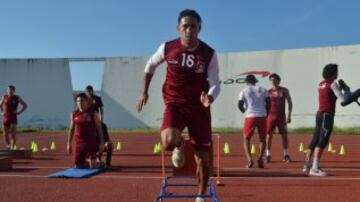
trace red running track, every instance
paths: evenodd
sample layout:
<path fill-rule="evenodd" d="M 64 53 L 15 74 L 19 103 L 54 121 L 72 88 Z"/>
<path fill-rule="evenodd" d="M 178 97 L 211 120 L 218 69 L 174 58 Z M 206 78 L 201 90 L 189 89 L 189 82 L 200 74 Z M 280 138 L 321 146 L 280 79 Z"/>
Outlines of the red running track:
<path fill-rule="evenodd" d="M 72 157 L 65 153 L 66 133 L 28 133 L 18 135 L 19 142 L 17 147 L 29 147 L 32 140 L 36 141 L 41 148 L 45 147 L 49 148 L 51 140 L 57 143 L 57 150 L 35 153 L 32 160 L 15 160 L 12 171 L 0 172 L 0 201 L 94 201 L 153 201 L 158 195 L 161 185 L 161 156 L 153 153 L 153 147 L 159 140 L 158 135 L 142 134 L 132 134 L 128 135 L 110 134 L 114 143 L 120 141 L 122 145 L 122 151 L 116 151 L 113 158 L 113 169 L 92 178 L 77 180 L 55 179 L 48 179 L 46 175 L 68 167 L 72 165 Z M 360 187 L 360 137 L 343 135 L 339 136 L 335 135 L 330 139 L 337 152 L 341 144 L 345 145 L 347 155 L 341 156 L 336 153 L 324 152 L 322 167 L 326 168 L 330 175 L 322 178 L 305 176 L 301 171 L 304 154 L 297 151 L 301 141 L 306 145 L 310 140 L 310 135 L 290 135 L 290 153 L 294 161 L 293 163 L 283 163 L 279 136 L 274 136 L 273 151 L 273 163 L 267 164 L 265 169 L 244 169 L 245 161 L 243 152 L 241 136 L 237 134 L 221 134 L 220 144 L 229 143 L 231 151 L 230 155 L 221 154 L 221 180 L 226 186 L 217 188 L 218 197 L 220 201 L 302 201 L 359 201 L 357 191 Z M 183 188 L 172 191 L 179 193 L 196 193 L 195 189 Z M 171 167 L 169 158 L 167 156 L 167 174 L 171 174 Z M 173 200 L 176 201 L 195 201 L 191 200 Z M 0 142 L 0 147 L 4 146 L 3 142 Z M 258 141 L 255 136 L 254 141 Z"/>

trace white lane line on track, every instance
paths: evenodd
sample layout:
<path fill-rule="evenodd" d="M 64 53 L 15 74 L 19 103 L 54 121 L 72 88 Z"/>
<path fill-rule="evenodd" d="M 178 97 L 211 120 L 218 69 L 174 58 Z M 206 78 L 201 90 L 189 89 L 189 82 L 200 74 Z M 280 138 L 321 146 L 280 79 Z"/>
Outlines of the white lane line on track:
<path fill-rule="evenodd" d="M 360 177 L 339 177 L 330 176 L 326 177 L 221 177 L 221 180 L 285 180 L 292 181 L 305 180 L 310 181 L 308 180 L 314 181 L 312 180 L 319 181 L 343 181 L 345 180 L 360 181 Z M 160 176 L 107 176 L 97 175 L 99 176 L 94 176 L 91 178 L 110 179 L 122 179 L 127 180 L 131 179 L 136 180 L 145 180 L 158 179 L 162 179 L 162 177 Z M 47 176 L 41 175 L 24 175 L 4 174 L 0 174 L 0 178 L 3 177 L 9 177 L 30 178 L 47 178 Z M 214 179 L 216 178 L 211 178 Z"/>
<path fill-rule="evenodd" d="M 255 171 L 268 172 L 266 171 L 273 172 L 290 171 L 297 171 L 301 172 L 301 169 L 303 168 L 289 168 L 271 169 L 273 168 L 257 169 L 255 168 L 254 170 L 246 168 L 238 167 L 239 168 L 234 167 L 236 168 L 222 168 L 219 170 L 224 171 Z M 360 169 L 356 168 L 323 168 L 327 171 L 339 171 L 356 172 L 360 172 Z"/>
<path fill-rule="evenodd" d="M 273 168 L 257 169 L 258 168 L 251 169 L 240 167 L 231 167 L 227 168 L 222 168 L 219 170 L 224 171 L 250 171 L 272 172 L 291 171 L 301 171 L 301 168 L 283 168 L 271 169 Z M 14 169 L 61 169 L 68 168 L 71 166 L 15 166 Z M 328 171 L 345 171 L 356 172 L 360 172 L 360 169 L 356 168 L 324 168 Z"/>

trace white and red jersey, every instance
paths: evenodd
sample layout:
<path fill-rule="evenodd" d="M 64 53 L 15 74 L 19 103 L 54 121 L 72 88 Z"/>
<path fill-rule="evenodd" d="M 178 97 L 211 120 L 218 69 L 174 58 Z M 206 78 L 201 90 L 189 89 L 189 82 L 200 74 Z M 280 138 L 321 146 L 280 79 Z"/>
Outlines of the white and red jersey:
<path fill-rule="evenodd" d="M 202 41 L 199 44 L 194 50 L 188 50 L 182 45 L 180 39 L 175 39 L 161 45 L 158 50 L 149 60 L 145 68 L 145 73 L 154 73 L 157 66 L 166 61 L 167 65 L 167 69 L 166 78 L 163 87 L 163 95 L 165 104 L 178 104 L 201 105 L 200 100 L 200 96 L 203 91 L 206 92 L 215 99 L 218 95 L 220 91 L 220 85 L 218 63 L 216 55 L 214 50 Z"/>
<path fill-rule="evenodd" d="M 285 118 L 285 114 L 286 96 L 287 92 L 288 94 L 288 89 L 287 89 L 283 87 L 280 87 L 276 88 L 272 88 L 268 90 L 268 92 L 270 99 L 270 105 L 271 105 L 270 109 L 269 116 L 281 118 Z"/>
<path fill-rule="evenodd" d="M 341 91 L 337 82 L 333 79 L 325 79 L 319 83 L 318 89 L 319 97 L 319 105 L 318 112 L 319 112 L 335 113 L 336 105 L 336 101 L 338 97 L 340 99 L 340 101 L 344 101 L 344 95 Z"/>
<path fill-rule="evenodd" d="M 265 117 L 267 116 L 266 107 L 266 99 L 268 96 L 268 90 L 260 86 L 248 86 L 242 90 L 239 95 L 239 100 L 241 100 L 245 102 L 246 110 L 246 117 Z"/>

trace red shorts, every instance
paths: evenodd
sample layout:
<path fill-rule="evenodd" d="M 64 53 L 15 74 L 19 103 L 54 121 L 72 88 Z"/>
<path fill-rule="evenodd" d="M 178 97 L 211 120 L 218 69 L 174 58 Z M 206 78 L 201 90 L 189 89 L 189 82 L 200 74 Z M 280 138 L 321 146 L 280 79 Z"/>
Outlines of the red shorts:
<path fill-rule="evenodd" d="M 98 144 L 94 143 L 88 144 L 80 144 L 75 146 L 75 148 L 74 161 L 75 165 L 81 165 L 85 163 L 87 158 L 95 158 L 98 150 Z"/>
<path fill-rule="evenodd" d="M 250 139 L 252 136 L 256 128 L 257 128 L 259 135 L 259 136 L 264 137 L 266 136 L 266 117 L 246 117 L 244 121 L 243 135 L 245 138 Z"/>
<path fill-rule="evenodd" d="M 189 132 L 190 140 L 190 144 L 196 149 L 205 151 L 210 150 L 212 142 L 211 133 L 212 133 L 211 128 L 211 117 L 210 108 L 206 108 L 201 106 L 197 106 L 175 105 L 170 104 L 165 106 L 165 110 L 163 116 L 163 122 L 161 127 L 161 131 L 167 128 L 176 128 L 182 131 L 186 126 Z"/>
<path fill-rule="evenodd" d="M 4 115 L 2 119 L 2 122 L 4 126 L 8 127 L 12 125 L 16 125 L 17 123 L 17 115 Z"/>
<path fill-rule="evenodd" d="M 271 134 L 273 134 L 276 127 L 277 127 L 280 134 L 287 134 L 287 125 L 285 119 L 286 118 L 281 118 L 270 116 L 268 116 L 267 121 L 267 134 L 273 135 Z"/>

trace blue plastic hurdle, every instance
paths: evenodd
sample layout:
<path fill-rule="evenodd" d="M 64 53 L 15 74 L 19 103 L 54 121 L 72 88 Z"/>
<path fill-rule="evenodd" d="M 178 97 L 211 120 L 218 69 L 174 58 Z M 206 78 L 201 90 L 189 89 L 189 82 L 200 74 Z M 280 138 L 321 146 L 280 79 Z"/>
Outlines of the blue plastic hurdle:
<path fill-rule="evenodd" d="M 164 199 L 169 198 L 195 198 L 197 197 L 210 198 L 215 202 L 219 201 L 217 197 L 216 190 L 214 186 L 211 182 L 211 180 L 208 181 L 208 186 L 209 192 L 210 193 L 201 195 L 193 194 L 178 194 L 170 193 L 167 188 L 170 187 L 181 187 L 198 186 L 197 184 L 191 183 L 170 183 L 169 180 L 174 179 L 195 179 L 195 177 L 193 176 L 167 176 L 163 181 L 159 196 L 153 201 L 156 202 L 161 202 L 163 198 Z"/>

